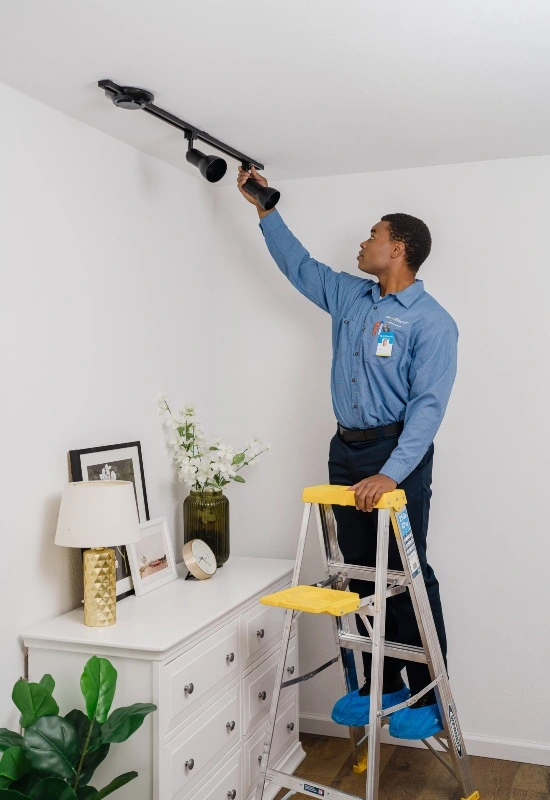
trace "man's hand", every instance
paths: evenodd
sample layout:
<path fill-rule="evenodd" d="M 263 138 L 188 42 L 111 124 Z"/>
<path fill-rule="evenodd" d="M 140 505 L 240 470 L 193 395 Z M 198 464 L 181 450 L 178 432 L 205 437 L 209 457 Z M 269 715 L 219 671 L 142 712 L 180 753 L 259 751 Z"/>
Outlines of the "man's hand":
<path fill-rule="evenodd" d="M 256 169 L 252 164 L 250 172 L 245 171 L 240 165 L 238 168 L 238 172 L 237 185 L 240 192 L 247 201 L 256 206 L 259 216 L 262 218 L 271 212 L 261 207 L 254 197 L 243 188 L 249 177 L 251 177 L 264 187 L 268 186 L 268 182 L 266 178 L 256 171 Z"/>
<path fill-rule="evenodd" d="M 379 500 L 384 493 L 392 491 L 396 489 L 397 483 L 389 477 L 382 474 L 378 474 L 373 476 L 365 478 L 354 485 L 348 488 L 348 491 L 355 491 L 355 502 L 357 510 L 372 512 L 374 506 Z"/>

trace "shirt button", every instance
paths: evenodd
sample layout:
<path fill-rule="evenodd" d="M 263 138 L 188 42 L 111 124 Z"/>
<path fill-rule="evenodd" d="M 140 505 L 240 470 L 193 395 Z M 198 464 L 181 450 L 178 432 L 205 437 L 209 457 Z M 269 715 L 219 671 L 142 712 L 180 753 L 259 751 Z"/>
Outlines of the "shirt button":
<path fill-rule="evenodd" d="M 344 324 L 348 324 L 350 322 L 346 319 L 344 319 Z"/>
<path fill-rule="evenodd" d="M 365 327 L 363 327 L 362 329 L 363 333 L 365 331 Z"/>
<path fill-rule="evenodd" d="M 357 408 L 357 404 L 353 404 L 353 408 L 356 409 Z"/>
<path fill-rule="evenodd" d="M 375 311 L 378 307 L 376 304 L 374 307 Z"/>
<path fill-rule="evenodd" d="M 356 382 L 356 379 L 354 378 L 352 378 L 352 382 Z"/>
<path fill-rule="evenodd" d="M 358 356 L 358 352 L 356 352 L 355 351 L 354 356 Z"/>

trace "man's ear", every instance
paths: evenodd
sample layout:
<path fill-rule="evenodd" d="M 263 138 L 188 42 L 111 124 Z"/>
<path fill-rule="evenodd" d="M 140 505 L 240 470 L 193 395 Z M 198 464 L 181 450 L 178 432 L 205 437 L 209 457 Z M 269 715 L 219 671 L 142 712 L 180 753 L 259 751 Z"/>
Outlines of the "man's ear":
<path fill-rule="evenodd" d="M 405 244 L 400 241 L 394 241 L 392 244 L 392 249 L 391 258 L 398 258 L 402 256 L 404 257 L 406 252 Z"/>

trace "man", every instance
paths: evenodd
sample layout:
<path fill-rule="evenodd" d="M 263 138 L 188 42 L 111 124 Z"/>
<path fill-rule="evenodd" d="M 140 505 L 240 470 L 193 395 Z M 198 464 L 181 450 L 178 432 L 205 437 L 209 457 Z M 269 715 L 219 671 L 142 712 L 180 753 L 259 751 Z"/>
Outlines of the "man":
<path fill-rule="evenodd" d="M 415 543 L 442 651 L 446 659 L 446 639 L 438 582 L 425 557 L 434 449 L 433 440 L 442 420 L 456 375 L 457 326 L 451 316 L 427 293 L 415 274 L 431 250 L 431 235 L 424 222 L 406 214 L 388 214 L 372 227 L 370 237 L 359 245 L 358 269 L 375 277 L 377 281 L 335 271 L 313 259 L 286 226 L 277 210 L 264 211 L 243 187 L 249 175 L 263 185 L 268 183 L 253 167 L 251 173 L 239 168 L 237 185 L 246 200 L 256 206 L 267 247 L 282 272 L 301 293 L 332 316 L 333 350 L 331 385 L 333 408 L 338 424 L 329 452 L 329 482 L 349 486 L 355 493 L 355 508 L 335 506 L 339 544 L 345 562 L 374 567 L 376 563 L 377 511 L 372 509 L 383 493 L 399 488 L 404 489 Z M 389 733 L 398 738 L 425 739 L 443 729 L 433 689 L 412 706 L 392 714 Z M 432 682 L 425 664 L 407 662 L 408 689 L 401 676 L 403 661 L 385 657 L 382 701 L 384 709 L 406 700 Z M 387 600 L 386 640 L 415 645 L 422 644 L 408 591 Z M 370 705 L 371 654 L 363 653 L 365 685 L 336 701 L 331 717 L 341 724 L 353 726 L 368 725 Z M 389 569 L 403 569 L 394 536 L 390 536 Z M 352 580 L 349 587 L 363 597 L 374 593 L 374 583 Z M 357 619 L 360 634 L 368 635 L 363 622 Z"/>

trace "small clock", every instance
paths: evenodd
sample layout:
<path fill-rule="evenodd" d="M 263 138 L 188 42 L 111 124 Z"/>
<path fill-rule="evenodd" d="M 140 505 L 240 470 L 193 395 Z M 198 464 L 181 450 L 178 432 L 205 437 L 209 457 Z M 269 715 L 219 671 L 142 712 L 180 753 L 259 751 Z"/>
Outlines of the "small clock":
<path fill-rule="evenodd" d="M 203 580 L 212 577 L 216 571 L 217 567 L 215 554 L 209 546 L 201 539 L 194 539 L 187 542 L 184 546 L 182 552 L 183 559 L 186 566 L 189 571 L 195 578 Z"/>

